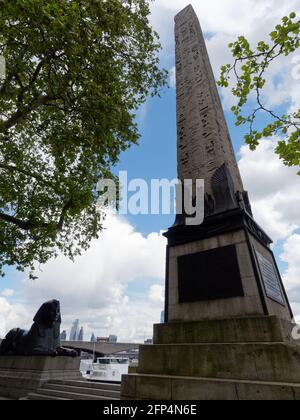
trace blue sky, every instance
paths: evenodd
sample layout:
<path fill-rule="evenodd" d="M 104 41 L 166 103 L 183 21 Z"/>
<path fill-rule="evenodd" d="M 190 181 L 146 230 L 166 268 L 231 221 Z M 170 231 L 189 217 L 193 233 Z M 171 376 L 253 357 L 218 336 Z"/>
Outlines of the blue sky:
<path fill-rule="evenodd" d="M 152 335 L 152 324 L 159 321 L 163 304 L 165 241 L 159 233 L 166 230 L 174 221 L 173 216 L 129 216 L 125 218 L 110 217 L 107 224 L 107 230 L 98 242 L 92 244 L 91 250 L 74 265 L 62 257 L 44 267 L 36 283 L 29 283 L 25 275 L 9 269 L 6 277 L 0 281 L 0 337 L 7 329 L 18 326 L 29 326 L 35 311 L 44 299 L 59 298 L 63 305 L 63 327 L 69 330 L 73 319 L 80 318 L 88 338 L 92 331 L 99 335 L 109 333 L 119 335 L 120 339 L 140 341 Z M 295 312 L 300 314 L 300 265 L 297 257 L 300 251 L 300 216 L 299 181 L 295 170 L 284 167 L 272 151 L 275 143 L 266 140 L 255 154 L 242 146 L 245 127 L 235 127 L 233 117 L 229 109 L 233 103 L 230 91 L 222 92 L 223 103 L 234 147 L 238 158 L 245 185 L 249 192 L 257 220 L 276 242 L 275 253 L 292 299 Z M 244 0 L 241 5 L 240 0 L 213 0 L 208 4 L 205 0 L 192 1 L 207 36 L 208 48 L 216 75 L 221 64 L 227 63 L 231 56 L 226 45 L 242 32 L 255 42 L 269 33 L 282 16 L 298 7 L 294 0 L 283 3 L 277 0 Z M 138 112 L 137 119 L 141 135 L 140 144 L 123 153 L 114 171 L 127 170 L 129 179 L 140 178 L 147 180 L 164 178 L 171 179 L 177 177 L 176 146 L 176 94 L 171 82 L 171 87 L 162 91 L 162 97 L 149 99 L 143 108 Z M 299 106 L 299 82 L 291 78 L 291 60 L 287 59 L 274 67 L 268 80 L 265 101 L 275 108 L 286 111 L 290 107 Z M 173 73 L 174 59 L 173 17 L 187 2 L 180 0 L 157 0 L 152 7 L 151 21 L 161 36 L 163 47 L 161 58 L 162 65 Z M 217 7 L 220 14 L 214 15 Z M 261 119 L 263 125 L 267 120 Z"/>

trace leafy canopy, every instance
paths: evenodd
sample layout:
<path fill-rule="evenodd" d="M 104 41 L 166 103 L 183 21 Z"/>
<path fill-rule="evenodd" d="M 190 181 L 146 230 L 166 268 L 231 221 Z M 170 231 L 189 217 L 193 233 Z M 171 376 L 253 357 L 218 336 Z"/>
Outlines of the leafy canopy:
<path fill-rule="evenodd" d="M 252 150 L 255 150 L 258 145 L 260 140 L 264 137 L 270 137 L 275 134 L 279 135 L 281 139 L 278 144 L 276 151 L 283 160 L 286 165 L 300 167 L 300 109 L 287 115 L 277 115 L 274 111 L 269 109 L 263 104 L 262 95 L 264 87 L 266 82 L 265 75 L 272 62 L 282 56 L 287 56 L 296 51 L 300 46 L 300 22 L 297 17 L 296 13 L 292 12 L 289 16 L 284 16 L 281 22 L 270 35 L 270 39 L 268 43 L 262 41 L 258 43 L 256 49 L 251 48 L 249 41 L 243 36 L 240 36 L 237 41 L 229 45 L 235 60 L 234 64 L 224 65 L 221 69 L 221 77 L 218 85 L 228 88 L 232 72 L 236 79 L 236 84 L 232 91 L 234 96 L 238 98 L 238 103 L 232 109 L 236 117 L 236 125 L 250 124 L 250 132 L 245 136 L 245 140 Z M 271 122 L 260 131 L 256 126 L 257 118 L 260 112 L 265 112 L 271 116 Z M 250 115 L 244 115 L 243 112 L 245 106 L 254 92 L 258 106 Z"/>
<path fill-rule="evenodd" d="M 72 259 L 88 247 L 92 238 L 97 238 L 100 231 L 103 212 L 97 211 L 95 186 L 100 177 L 112 178 L 112 166 L 117 162 L 119 154 L 138 141 L 139 136 L 134 113 L 150 94 L 155 96 L 166 82 L 166 71 L 160 70 L 158 55 L 160 48 L 158 37 L 149 24 L 149 1 L 143 0 L 0 0 L 0 55 L 4 56 L 6 63 L 6 76 L 0 82 L 0 269 L 2 276 L 4 265 L 16 265 L 19 270 L 34 269 L 34 261 L 44 263 L 60 251 Z"/>

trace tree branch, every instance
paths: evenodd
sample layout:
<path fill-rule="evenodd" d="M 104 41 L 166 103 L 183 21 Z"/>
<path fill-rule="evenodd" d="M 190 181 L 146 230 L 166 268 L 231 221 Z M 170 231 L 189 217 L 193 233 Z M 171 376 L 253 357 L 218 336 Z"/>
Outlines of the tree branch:
<path fill-rule="evenodd" d="M 54 224 L 48 223 L 44 223 L 36 222 L 28 220 L 29 221 L 24 221 L 13 216 L 0 212 L 0 220 L 10 223 L 18 227 L 23 230 L 28 231 L 35 229 L 45 229 L 49 228 L 49 227 Z M 57 231 L 61 231 L 63 228 L 68 210 L 72 209 L 72 198 L 68 200 L 68 201 L 64 206 L 61 212 L 61 214 L 58 222 L 55 226 Z"/>
<path fill-rule="evenodd" d="M 1 163 L 0 164 L 0 169 L 1 169 L 12 172 L 17 172 L 31 178 L 33 178 L 40 182 L 41 183 L 52 188 L 54 190 L 55 190 L 54 186 L 49 182 L 44 179 L 43 177 L 38 174 L 28 171 L 24 170 L 12 165 L 5 165 Z"/>
<path fill-rule="evenodd" d="M 50 225 L 43 224 L 40 224 L 34 223 L 30 221 L 24 221 L 17 218 L 13 216 L 5 214 L 0 212 L 0 220 L 13 224 L 23 230 L 29 231 L 30 230 L 34 228 L 46 228 Z"/>
<path fill-rule="evenodd" d="M 59 221 L 57 225 L 57 230 L 61 231 L 63 227 L 67 213 L 68 210 L 71 209 L 72 205 L 72 199 L 70 199 L 65 205 L 62 210 L 62 212 Z"/>
<path fill-rule="evenodd" d="M 41 96 L 37 98 L 27 107 L 22 111 L 19 110 L 6 121 L 4 123 L 4 127 L 7 131 L 8 130 L 20 122 L 26 117 L 33 111 L 41 106 L 45 105 L 49 102 L 56 99 L 57 98 L 51 97 L 48 95 L 41 95 Z"/>

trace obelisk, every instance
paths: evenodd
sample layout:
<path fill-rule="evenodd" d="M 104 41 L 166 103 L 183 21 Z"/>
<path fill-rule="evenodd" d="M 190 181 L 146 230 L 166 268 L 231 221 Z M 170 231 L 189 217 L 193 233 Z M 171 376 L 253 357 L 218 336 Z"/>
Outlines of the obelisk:
<path fill-rule="evenodd" d="M 192 179 L 195 185 L 197 179 L 203 179 L 205 183 L 205 193 L 206 215 L 235 208 L 242 203 L 249 213 L 251 212 L 247 194 L 244 190 L 223 110 L 217 88 L 200 23 L 192 7 L 188 5 L 175 19 L 176 55 L 176 81 L 177 95 L 178 177 L 182 182 L 186 179 Z"/>
<path fill-rule="evenodd" d="M 185 215 L 177 215 L 175 224 L 166 234 L 168 240 L 165 321 L 213 319 L 226 316 L 276 315 L 290 320 L 292 315 L 289 304 L 273 254 L 270 249 L 271 240 L 253 219 L 248 193 L 244 189 L 205 42 L 199 21 L 192 6 L 188 6 L 175 17 L 176 55 L 178 177 L 183 182 L 187 179 L 192 179 L 195 185 L 197 179 L 204 179 L 205 193 L 205 222 L 199 226 L 186 226 Z"/>
<path fill-rule="evenodd" d="M 178 170 L 181 181 L 192 179 L 194 183 L 200 178 L 205 180 L 206 205 L 204 222 L 200 225 L 185 224 L 185 215 L 178 214 L 175 225 L 164 235 L 168 238 L 166 266 L 166 288 L 165 323 L 154 326 L 154 345 L 140 346 L 139 365 L 135 372 L 123 376 L 121 395 L 123 399 L 160 400 L 300 400 L 300 344 L 293 341 L 291 331 L 294 327 L 291 321 L 293 315 L 274 256 L 270 248 L 271 240 L 255 221 L 252 214 L 248 196 L 244 189 L 234 153 L 200 25 L 193 8 L 189 6 L 175 17 L 176 49 L 178 148 Z"/>

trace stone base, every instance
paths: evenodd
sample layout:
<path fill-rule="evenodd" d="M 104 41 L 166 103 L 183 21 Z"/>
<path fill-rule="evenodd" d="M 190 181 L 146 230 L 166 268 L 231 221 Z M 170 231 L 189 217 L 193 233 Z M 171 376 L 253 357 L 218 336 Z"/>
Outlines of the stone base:
<path fill-rule="evenodd" d="M 291 335 L 294 325 L 290 322 L 280 319 L 275 316 L 257 316 L 259 317 L 243 318 L 222 319 L 188 322 L 177 322 L 154 325 L 154 344 L 171 344 L 202 343 L 234 343 L 285 342 L 291 342 L 292 338 Z"/>
<path fill-rule="evenodd" d="M 232 232 L 227 232 L 211 237 L 200 239 L 195 239 L 185 243 L 168 245 L 167 258 L 166 291 L 166 302 L 165 313 L 167 322 L 181 322 L 211 320 L 221 318 L 226 319 L 240 317 L 273 316 L 290 321 L 293 317 L 283 284 L 272 251 L 260 242 L 245 228 Z M 269 266 L 268 270 L 272 270 L 272 287 L 278 287 L 278 293 L 281 303 L 272 298 L 266 286 L 266 281 L 262 273 L 262 267 L 258 261 L 258 254 L 262 256 Z"/>
<path fill-rule="evenodd" d="M 149 400 L 172 401 L 218 401 L 225 400 L 231 401 L 240 400 L 244 401 L 248 400 L 253 401 L 262 400 L 266 401 L 283 400 L 300 400 L 300 384 L 277 383 L 267 382 L 244 381 L 203 378 L 195 378 L 185 377 L 131 374 L 123 377 L 122 386 L 122 400 Z"/>
<path fill-rule="evenodd" d="M 291 330 L 293 325 L 274 317 L 256 317 L 248 318 L 180 323 L 180 322 L 158 325 L 154 329 L 154 346 L 140 346 L 140 359 L 137 373 L 123 377 L 121 396 L 125 399 L 176 400 L 275 400 L 300 400 L 300 344 L 291 340 Z"/>
<path fill-rule="evenodd" d="M 1 356 L 0 359 L 0 396 L 15 399 L 25 398 L 30 392 L 35 392 L 47 382 L 51 380 L 81 379 L 82 377 L 80 371 L 80 358 L 75 358 L 77 359 L 62 357 L 55 358 L 45 357 L 35 357 Z"/>

